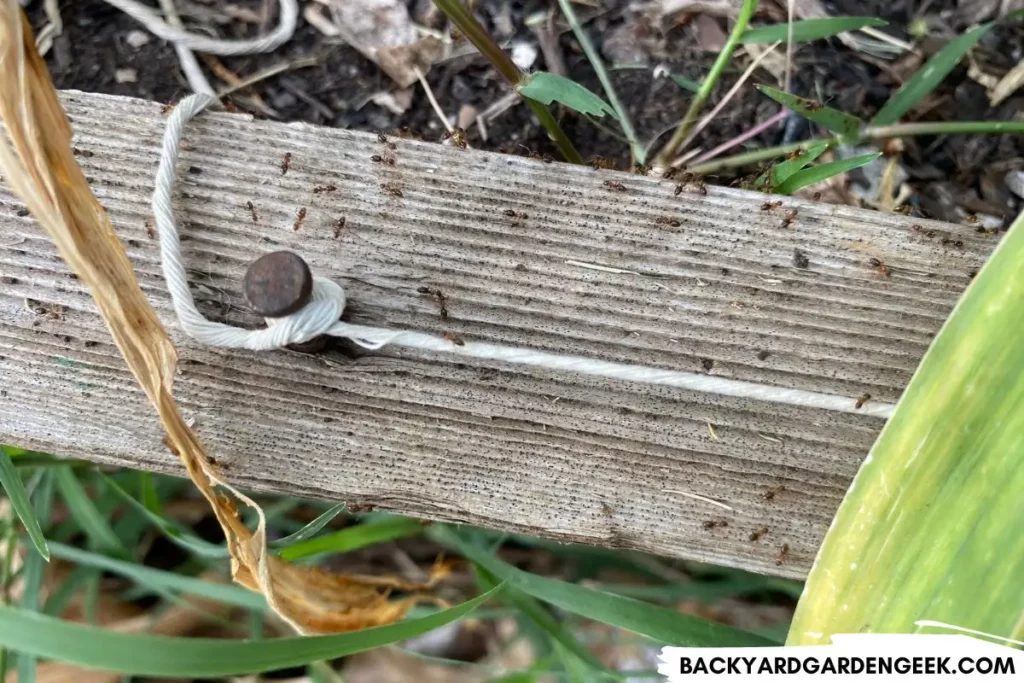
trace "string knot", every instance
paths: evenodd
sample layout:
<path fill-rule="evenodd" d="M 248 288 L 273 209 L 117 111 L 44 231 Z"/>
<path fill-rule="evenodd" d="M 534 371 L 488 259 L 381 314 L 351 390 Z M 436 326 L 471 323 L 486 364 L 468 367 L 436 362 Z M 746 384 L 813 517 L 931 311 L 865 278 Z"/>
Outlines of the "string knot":
<path fill-rule="evenodd" d="M 344 309 L 346 300 L 343 288 L 335 282 L 326 278 L 314 276 L 311 301 L 297 311 L 281 318 L 264 318 L 268 326 L 268 331 L 272 333 L 268 338 L 273 344 L 272 348 L 281 348 L 289 345 L 302 343 L 327 333 L 338 321 Z"/>

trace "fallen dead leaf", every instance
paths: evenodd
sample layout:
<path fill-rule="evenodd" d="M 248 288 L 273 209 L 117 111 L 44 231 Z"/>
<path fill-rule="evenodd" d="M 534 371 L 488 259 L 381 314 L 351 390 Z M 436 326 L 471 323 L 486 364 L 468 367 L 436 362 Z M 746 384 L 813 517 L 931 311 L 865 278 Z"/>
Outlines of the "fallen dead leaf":
<path fill-rule="evenodd" d="M 996 83 L 990 92 L 990 102 L 992 106 L 996 106 L 1000 104 L 1024 85 L 1024 60 L 1022 60 Z"/>
<path fill-rule="evenodd" d="M 139 286 L 135 273 L 103 207 L 97 202 L 72 152 L 70 127 L 44 63 L 35 48 L 30 27 L 15 0 L 1 0 L 0 5 L 0 116 L 7 133 L 0 137 L 0 169 L 8 187 L 21 197 L 43 230 L 52 238 L 61 257 L 89 290 L 124 360 L 157 412 L 166 431 L 165 445 L 181 459 L 192 481 L 208 501 L 226 537 L 234 581 L 265 596 L 274 611 L 300 633 L 328 633 L 354 630 L 398 621 L 415 603 L 440 603 L 429 591 L 448 573 L 448 565 L 438 563 L 426 583 L 408 582 L 396 577 L 330 574 L 316 567 L 294 566 L 267 553 L 265 516 L 257 504 L 224 481 L 196 435 L 182 417 L 172 393 L 178 355 L 168 335 Z M 239 519 L 238 503 L 251 507 L 259 517 L 255 532 Z M 406 597 L 390 600 L 392 590 L 406 592 Z"/>
<path fill-rule="evenodd" d="M 441 56 L 443 46 L 440 40 L 432 36 L 419 37 L 405 3 L 400 0 L 316 0 L 322 5 L 326 5 L 330 11 L 330 20 L 310 4 L 307 8 L 305 18 L 329 35 L 335 34 L 376 64 L 403 89 L 417 82 L 416 69 L 426 74 L 435 60 Z"/>
<path fill-rule="evenodd" d="M 376 93 L 370 97 L 370 101 L 387 109 L 397 115 L 403 114 L 408 110 L 412 103 L 413 89 L 410 88 L 393 91 L 388 91 Z"/>
<path fill-rule="evenodd" d="M 695 41 L 699 49 L 705 52 L 717 53 L 721 51 L 727 41 L 727 37 L 725 33 L 714 18 L 705 14 L 701 14 L 692 24 L 692 30 L 694 34 Z"/>
<path fill-rule="evenodd" d="M 741 3 L 735 0 L 662 0 L 661 16 L 669 16 L 679 13 L 699 14 L 717 17 L 731 17 L 737 15 Z"/>

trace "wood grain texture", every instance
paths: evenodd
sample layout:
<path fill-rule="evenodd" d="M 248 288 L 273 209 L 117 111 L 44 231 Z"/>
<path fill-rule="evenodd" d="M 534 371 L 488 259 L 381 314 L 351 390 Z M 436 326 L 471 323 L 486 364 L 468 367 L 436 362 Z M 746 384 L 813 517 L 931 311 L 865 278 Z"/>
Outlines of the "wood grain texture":
<path fill-rule="evenodd" d="M 239 283 L 249 261 L 272 248 L 301 252 L 315 272 L 343 284 L 349 299 L 345 320 L 711 374 L 776 385 L 895 402 L 928 344 L 996 240 L 971 228 L 784 198 L 784 206 L 763 211 L 761 194 L 711 187 L 706 194 L 668 181 L 396 139 L 393 152 L 372 135 L 208 113 L 191 125 L 184 144 L 176 201 L 194 293 L 208 317 L 254 326 L 262 321 L 245 311 Z M 370 353 L 343 342 L 318 357 L 287 351 L 260 354 L 202 348 L 179 332 L 163 283 L 148 205 L 163 123 L 160 105 L 124 98 L 65 92 L 79 159 L 182 356 L 175 395 L 231 481 L 252 488 L 373 505 L 427 518 L 462 521 L 563 540 L 635 549 L 795 577 L 804 576 L 848 483 L 882 425 L 878 419 L 755 402 L 387 348 Z M 139 468 L 181 474 L 179 463 L 163 446 L 157 421 L 113 346 L 90 298 L 16 199 L 0 185 L 0 442 Z M 683 494 L 687 492 L 723 501 L 731 512 Z M 435 296 L 420 292 L 426 286 L 444 292 L 447 318 Z M 783 543 L 790 549 L 782 565 L 775 562 Z M 597 270 L 572 263 L 595 264 L 627 272 Z"/>

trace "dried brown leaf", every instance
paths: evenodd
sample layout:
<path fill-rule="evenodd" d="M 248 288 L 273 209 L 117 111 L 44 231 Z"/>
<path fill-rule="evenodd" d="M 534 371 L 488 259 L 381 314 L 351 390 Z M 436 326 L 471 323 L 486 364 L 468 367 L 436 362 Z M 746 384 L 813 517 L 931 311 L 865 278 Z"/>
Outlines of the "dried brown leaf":
<path fill-rule="evenodd" d="M 333 575 L 312 567 L 290 565 L 267 552 L 265 518 L 259 506 L 225 482 L 195 434 L 183 420 L 172 394 L 177 355 L 168 335 L 139 287 L 132 267 L 104 209 L 94 197 L 71 151 L 71 128 L 43 62 L 36 51 L 30 28 L 14 0 L 0 0 L 0 118 L 6 126 L 6 136 L 0 135 L 0 169 L 12 190 L 18 194 L 55 244 L 62 258 L 88 287 L 115 342 L 130 369 L 157 412 L 166 431 L 165 443 L 181 460 L 193 482 L 208 501 L 225 534 L 235 581 L 264 595 L 274 610 L 300 633 L 340 632 L 395 622 L 418 602 L 439 602 L 427 592 L 447 573 L 447 565 L 438 564 L 427 583 L 409 583 L 396 578 Z M 236 500 L 256 510 L 260 521 L 254 533 L 240 521 Z M 388 599 L 393 588 L 411 594 L 400 600 Z M 229 496 L 215 489 L 219 485 Z"/>

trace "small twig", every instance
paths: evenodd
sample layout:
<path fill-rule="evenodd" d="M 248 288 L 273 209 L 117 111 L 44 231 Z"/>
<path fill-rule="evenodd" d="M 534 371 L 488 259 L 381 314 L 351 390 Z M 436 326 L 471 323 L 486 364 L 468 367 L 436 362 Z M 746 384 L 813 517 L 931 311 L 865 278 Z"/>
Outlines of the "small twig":
<path fill-rule="evenodd" d="M 242 79 L 236 74 L 229 69 L 213 55 L 206 54 L 202 54 L 201 57 L 206 65 L 219 78 L 230 86 L 236 88 L 241 87 Z M 268 105 L 265 102 L 258 94 L 253 93 L 248 99 L 251 106 L 266 116 L 274 118 L 280 118 L 279 113 Z"/>
<path fill-rule="evenodd" d="M 622 105 L 601 59 L 589 37 L 583 29 L 571 4 L 570 0 L 557 0 L 561 9 L 596 74 L 611 105 L 618 115 L 621 128 L 629 144 L 634 162 L 642 164 L 646 161 L 646 150 L 638 140 L 627 111 Z"/>
<path fill-rule="evenodd" d="M 885 42 L 895 46 L 906 52 L 914 52 L 915 48 L 912 44 L 878 30 L 869 26 L 858 29 L 865 34 L 882 42 Z"/>
<path fill-rule="evenodd" d="M 217 97 L 222 98 L 240 90 L 247 88 L 256 83 L 284 72 L 294 69 L 305 68 L 317 65 L 321 61 L 321 57 L 308 57 L 274 65 L 240 80 L 237 84 L 231 86 L 218 92 Z"/>
<path fill-rule="evenodd" d="M 558 42 L 558 37 L 554 29 L 554 12 L 552 8 L 539 15 L 533 15 L 525 20 L 526 25 L 535 35 L 544 58 L 548 71 L 566 77 L 568 73 Z"/>
<path fill-rule="evenodd" d="M 744 0 L 734 26 L 725 44 L 708 74 L 701 84 L 700 88 L 693 98 L 681 124 L 667 144 L 658 155 L 655 161 L 655 167 L 667 168 L 670 162 L 675 156 L 680 145 L 696 122 L 697 116 L 729 62 L 735 49 L 753 14 L 758 0 Z"/>
<path fill-rule="evenodd" d="M 47 16 L 48 22 L 39 32 L 36 39 L 36 45 L 39 52 L 40 56 L 45 56 L 53 44 L 53 38 L 62 34 L 63 26 L 58 0 L 44 0 L 44 12 Z"/>
<path fill-rule="evenodd" d="M 520 84 L 524 75 L 497 44 L 486 30 L 460 0 L 434 0 L 435 5 L 442 10 L 445 14 L 495 67 L 510 84 L 514 88 Z M 559 149 L 565 159 L 571 163 L 583 164 L 583 160 L 546 106 L 530 98 L 522 97 L 540 121 L 551 139 Z"/>
<path fill-rule="evenodd" d="M 454 130 L 447 117 L 439 105 L 429 84 L 421 71 L 418 67 L 414 67 L 414 72 L 423 88 L 432 107 L 435 113 L 446 129 L 449 134 L 453 134 Z"/>
<path fill-rule="evenodd" d="M 484 111 L 480 113 L 481 118 L 489 122 L 523 100 L 517 93 L 513 92 L 505 95 L 500 98 L 487 107 Z"/>
<path fill-rule="evenodd" d="M 720 112 L 731 100 L 753 73 L 760 64 L 762 60 L 775 50 L 780 43 L 776 42 L 760 53 L 751 63 L 733 86 L 711 112 L 699 122 L 680 145 L 678 151 L 683 152 L 695 138 Z"/>
<path fill-rule="evenodd" d="M 696 156 L 694 163 L 701 163 L 716 157 L 723 152 L 740 144 L 768 129 L 777 124 L 785 119 L 788 112 L 784 109 L 768 119 L 745 132 L 725 142 L 703 154 Z"/>

